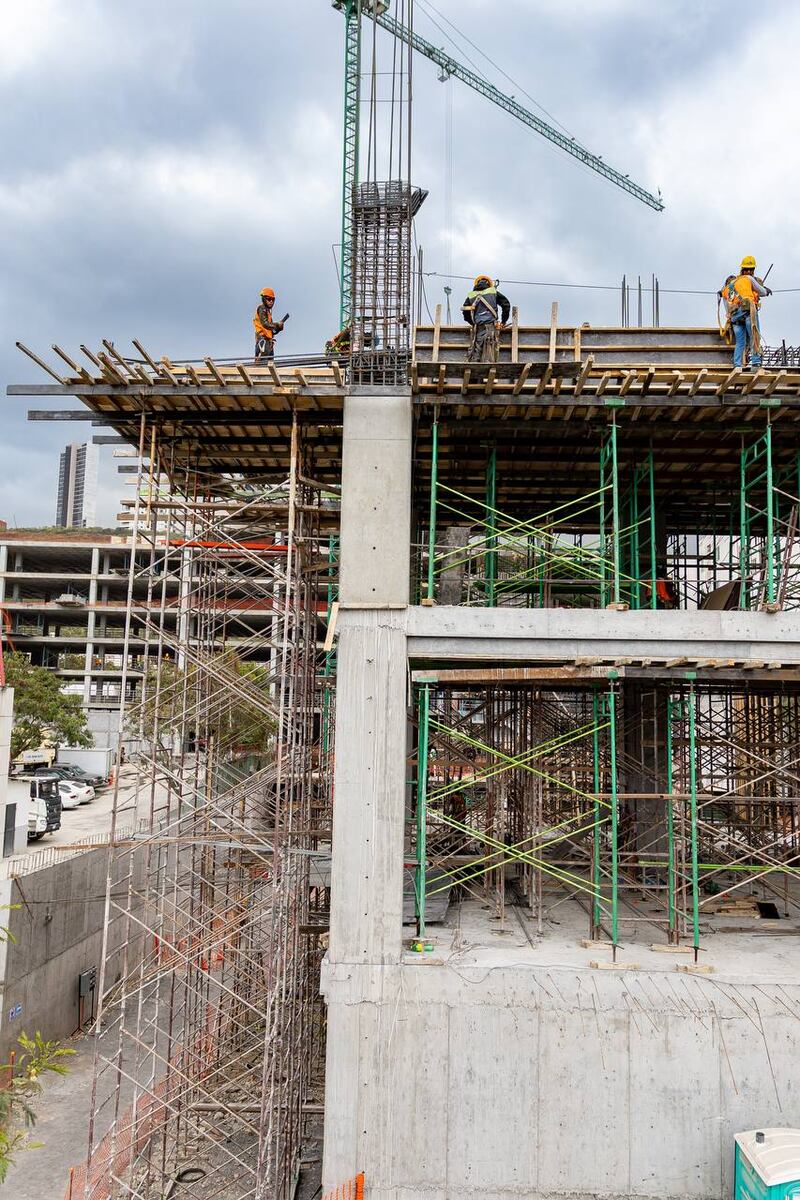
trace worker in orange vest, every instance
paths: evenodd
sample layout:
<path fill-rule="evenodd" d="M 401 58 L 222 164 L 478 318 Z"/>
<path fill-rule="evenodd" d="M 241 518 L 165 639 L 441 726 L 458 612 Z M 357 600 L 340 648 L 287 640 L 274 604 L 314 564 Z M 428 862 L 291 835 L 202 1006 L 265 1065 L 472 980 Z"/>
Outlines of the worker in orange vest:
<path fill-rule="evenodd" d="M 274 359 L 274 343 L 275 335 L 284 329 L 284 321 L 273 321 L 273 310 L 275 302 L 275 291 L 269 287 L 264 287 L 261 292 L 261 300 L 253 319 L 256 340 L 255 345 L 255 361 Z"/>
<path fill-rule="evenodd" d="M 745 351 L 749 352 L 749 367 L 758 368 L 761 364 L 761 344 L 759 324 L 759 311 L 761 298 L 772 294 L 771 290 L 755 277 L 756 261 L 753 256 L 745 256 L 741 263 L 740 273 L 729 290 L 729 318 L 735 339 L 734 358 L 734 366 L 740 368 L 744 366 Z"/>

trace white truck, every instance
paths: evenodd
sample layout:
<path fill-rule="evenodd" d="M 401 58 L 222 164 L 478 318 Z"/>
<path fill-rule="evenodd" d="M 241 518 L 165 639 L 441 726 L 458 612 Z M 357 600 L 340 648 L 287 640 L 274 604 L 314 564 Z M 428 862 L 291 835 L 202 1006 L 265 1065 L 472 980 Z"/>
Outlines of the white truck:
<path fill-rule="evenodd" d="M 45 835 L 61 828 L 61 803 L 59 795 L 57 776 L 29 776 L 14 778 L 8 780 L 7 804 L 17 804 L 17 819 L 14 825 L 20 825 L 23 813 L 27 813 L 27 838 L 30 842 L 39 840 Z"/>
<path fill-rule="evenodd" d="M 79 767 L 84 771 L 105 781 L 110 780 L 115 758 L 114 752 L 109 748 L 72 748 L 59 746 L 56 765 L 65 764 Z"/>

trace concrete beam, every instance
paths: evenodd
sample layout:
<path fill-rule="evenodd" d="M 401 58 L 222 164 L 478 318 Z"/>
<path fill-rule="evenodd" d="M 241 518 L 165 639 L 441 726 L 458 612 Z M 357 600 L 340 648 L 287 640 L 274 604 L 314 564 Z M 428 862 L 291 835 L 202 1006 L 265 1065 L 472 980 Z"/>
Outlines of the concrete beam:
<path fill-rule="evenodd" d="M 693 658 L 800 664 L 800 626 L 794 613 L 696 612 L 618 612 L 609 610 L 428 608 L 415 606 L 407 610 L 408 651 L 411 662 L 424 660 L 476 662 L 570 662 L 579 657 L 634 658 L 644 655 L 652 659 Z"/>

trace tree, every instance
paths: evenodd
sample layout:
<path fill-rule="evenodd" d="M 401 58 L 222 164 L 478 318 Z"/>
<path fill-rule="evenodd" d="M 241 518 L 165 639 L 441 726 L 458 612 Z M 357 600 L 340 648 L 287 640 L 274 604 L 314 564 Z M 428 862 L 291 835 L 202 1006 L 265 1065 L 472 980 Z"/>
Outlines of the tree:
<path fill-rule="evenodd" d="M 37 1030 L 32 1039 L 23 1033 L 17 1040 L 22 1052 L 14 1064 L 6 1064 L 5 1069 L 12 1073 L 6 1089 L 0 1091 L 0 1184 L 4 1183 L 10 1166 L 14 1163 L 16 1154 L 24 1150 L 39 1148 L 42 1144 L 31 1140 L 28 1132 L 35 1124 L 36 1117 L 31 1102 L 42 1090 L 41 1076 L 50 1073 L 65 1076 L 67 1069 L 60 1060 L 75 1053 L 72 1049 L 61 1047 L 57 1041 L 45 1041 Z"/>
<path fill-rule="evenodd" d="M 78 696 L 65 694 L 61 689 L 57 676 L 46 668 L 32 665 L 26 657 L 17 651 L 5 656 L 6 684 L 14 689 L 14 716 L 11 740 L 11 757 L 15 758 L 24 751 L 37 748 L 48 736 L 53 742 L 79 746 L 91 746 L 92 740 L 88 733 L 86 716 Z"/>
<path fill-rule="evenodd" d="M 226 758 L 244 752 L 263 754 L 273 749 L 276 724 L 275 705 L 270 692 L 271 676 L 268 668 L 261 664 L 241 660 L 234 652 L 223 652 L 202 667 L 190 663 L 183 671 L 173 662 L 165 661 L 159 666 L 150 666 L 144 682 L 145 698 L 141 710 L 132 716 L 128 729 L 131 736 L 142 736 L 151 742 L 154 751 L 168 754 L 172 748 L 172 733 L 185 696 L 191 723 L 185 732 L 190 742 L 205 742 L 213 735 L 219 755 Z"/>

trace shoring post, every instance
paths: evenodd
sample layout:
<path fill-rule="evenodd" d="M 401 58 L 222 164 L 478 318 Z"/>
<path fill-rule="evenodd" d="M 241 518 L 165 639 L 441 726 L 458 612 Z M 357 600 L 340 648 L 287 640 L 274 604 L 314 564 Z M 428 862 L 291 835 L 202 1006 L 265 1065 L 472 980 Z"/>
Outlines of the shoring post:
<path fill-rule="evenodd" d="M 767 604 L 771 606 L 775 604 L 777 591 L 776 586 L 775 522 L 775 497 L 773 468 L 772 435 L 771 424 L 768 420 L 765 436 L 767 506 L 766 512 L 767 522 L 767 574 L 766 597 Z"/>
<path fill-rule="evenodd" d="M 439 412 L 437 407 L 434 416 L 432 426 L 430 496 L 428 551 L 427 598 L 429 602 L 433 602 L 435 586 L 435 558 L 437 527 L 438 453 L 438 434 Z"/>
<path fill-rule="evenodd" d="M 750 590 L 749 573 L 749 526 L 747 510 L 747 481 L 746 464 L 747 450 L 743 445 L 740 456 L 740 542 L 739 559 L 740 581 L 740 594 L 739 607 L 743 610 L 749 609 L 749 594 Z"/>
<path fill-rule="evenodd" d="M 641 539 L 639 525 L 640 506 L 639 501 L 639 492 L 641 471 L 638 467 L 634 470 L 630 496 L 628 527 L 630 532 L 629 565 L 628 574 L 630 578 L 630 607 L 638 611 L 641 607 L 641 584 L 640 573 Z"/>
<path fill-rule="evenodd" d="M 621 567 L 620 557 L 621 553 L 620 540 L 620 505 L 617 434 L 616 418 L 614 414 L 611 429 L 612 472 L 613 522 L 614 570 L 614 603 L 619 605 L 621 597 L 620 583 Z"/>
<path fill-rule="evenodd" d="M 680 933 L 677 920 L 675 854 L 673 794 L 674 790 L 674 749 L 673 722 L 681 718 L 682 702 L 669 697 L 667 701 L 667 792 L 666 807 L 668 842 L 668 937 L 670 943 L 680 943 Z"/>
<path fill-rule="evenodd" d="M 617 731 L 616 727 L 617 697 L 616 687 L 612 683 L 608 695 L 608 705 L 610 748 L 611 825 L 612 829 L 612 939 L 612 955 L 615 962 L 618 943 L 618 919 L 619 886 L 618 869 L 619 863 L 618 834 L 618 791 L 617 768 Z"/>
<path fill-rule="evenodd" d="M 606 496 L 607 466 L 611 465 L 611 534 L 613 569 L 613 603 L 619 605 L 621 597 L 620 503 L 618 462 L 617 429 L 615 416 L 610 426 L 608 437 L 601 448 L 600 459 L 600 580 L 601 606 L 606 607 L 609 602 L 606 523 L 607 525 L 608 507 Z"/>
<path fill-rule="evenodd" d="M 486 542 L 485 567 L 486 591 L 486 601 L 488 607 L 496 607 L 497 559 L 497 517 L 496 504 L 497 482 L 496 478 L 497 458 L 496 446 L 492 446 L 487 463 L 486 478 L 486 498 L 487 520 L 489 535 Z"/>
<path fill-rule="evenodd" d="M 689 733 L 689 765 L 691 804 L 691 855 L 692 913 L 694 958 L 697 963 L 699 952 L 699 878 L 698 855 L 698 814 L 696 716 L 696 691 L 693 683 L 690 689 L 688 705 Z"/>
<path fill-rule="evenodd" d="M 648 455 L 649 511 L 650 551 L 650 607 L 655 610 L 657 606 L 657 541 L 656 518 L 654 457 L 652 447 Z"/>
<path fill-rule="evenodd" d="M 330 624 L 331 616 L 336 592 L 335 577 L 337 538 L 332 533 L 328 540 L 327 618 L 326 624 Z M 330 726 L 332 690 L 330 684 L 326 682 L 323 689 L 322 726 L 322 745 L 323 755 L 327 757 L 330 747 Z M 332 674 L 336 651 L 331 651 L 326 654 L 323 671 L 323 676 L 327 678 Z"/>
<path fill-rule="evenodd" d="M 419 703 L 417 787 L 415 903 L 416 913 L 417 936 L 421 938 L 425 936 L 426 883 L 427 853 L 426 844 L 427 820 L 428 762 L 430 710 L 430 686 L 426 684 L 421 687 Z"/>
<path fill-rule="evenodd" d="M 592 864 L 593 878 L 593 893 L 591 932 L 590 936 L 594 939 L 599 938 L 601 929 L 602 909 L 600 821 L 601 815 L 599 795 L 601 786 L 600 751 L 599 731 L 601 716 L 601 698 L 596 690 L 593 695 L 593 783 L 595 795 L 594 803 L 593 854 Z"/>

